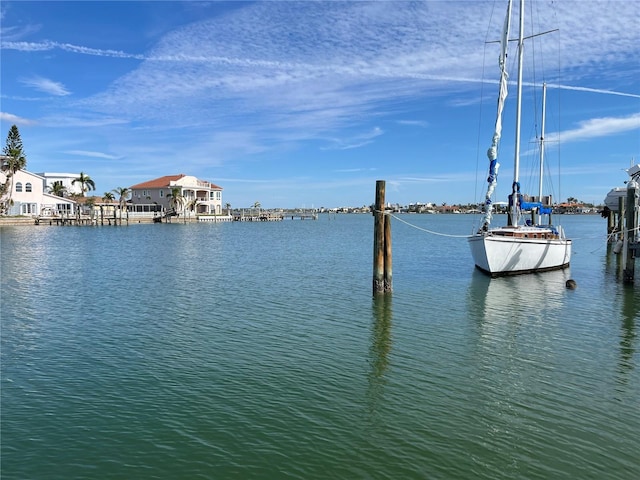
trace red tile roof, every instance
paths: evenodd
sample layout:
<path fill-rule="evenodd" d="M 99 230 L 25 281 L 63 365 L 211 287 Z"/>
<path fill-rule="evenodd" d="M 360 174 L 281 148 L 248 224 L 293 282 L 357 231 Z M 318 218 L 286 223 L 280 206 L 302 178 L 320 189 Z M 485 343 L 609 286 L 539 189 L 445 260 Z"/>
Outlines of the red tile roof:
<path fill-rule="evenodd" d="M 134 185 L 130 187 L 131 190 L 136 189 L 149 189 L 169 187 L 171 181 L 176 181 L 185 176 L 185 174 L 181 174 L 177 175 L 170 175 L 157 178 L 156 179 Z"/>
<path fill-rule="evenodd" d="M 179 174 L 177 175 L 170 175 L 157 178 L 156 179 L 134 185 L 129 188 L 132 190 L 147 189 L 170 188 L 170 183 L 178 180 L 186 176 L 185 174 Z M 210 188 L 222 190 L 222 188 L 210 182 L 206 181 L 198 180 L 199 182 L 203 182 L 208 183 Z"/>

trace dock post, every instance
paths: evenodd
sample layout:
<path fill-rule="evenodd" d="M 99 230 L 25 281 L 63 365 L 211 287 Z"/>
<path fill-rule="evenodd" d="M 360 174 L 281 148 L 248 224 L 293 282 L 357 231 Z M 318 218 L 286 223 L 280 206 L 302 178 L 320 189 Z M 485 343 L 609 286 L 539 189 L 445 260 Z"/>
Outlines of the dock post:
<path fill-rule="evenodd" d="M 624 239 L 624 251 L 625 257 L 623 275 L 623 283 L 634 284 L 635 256 L 637 250 L 637 245 L 639 194 L 638 184 L 634 180 L 630 180 L 627 186 L 627 198 Z"/>
<path fill-rule="evenodd" d="M 615 231 L 615 216 L 614 212 L 607 207 L 606 206 L 602 216 L 606 215 L 607 223 L 607 228 L 608 244 L 616 243 L 613 235 Z"/>
<path fill-rule="evenodd" d="M 617 238 L 619 240 L 623 240 L 624 234 L 624 228 L 625 208 L 626 202 L 623 197 L 618 197 L 618 208 L 617 229 L 618 233 Z"/>
<path fill-rule="evenodd" d="M 376 198 L 374 210 L 374 249 L 373 282 L 373 294 L 392 293 L 392 258 L 390 218 L 385 213 L 385 194 L 386 182 L 379 179 L 376 183 Z"/>

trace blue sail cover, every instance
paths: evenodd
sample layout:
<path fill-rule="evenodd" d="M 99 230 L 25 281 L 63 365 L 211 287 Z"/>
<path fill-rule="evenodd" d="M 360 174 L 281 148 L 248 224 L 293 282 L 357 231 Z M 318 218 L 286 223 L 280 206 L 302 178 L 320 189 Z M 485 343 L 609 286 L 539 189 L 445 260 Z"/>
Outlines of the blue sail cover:
<path fill-rule="evenodd" d="M 520 204 L 520 210 L 530 210 L 537 209 L 538 213 L 543 214 L 551 214 L 553 210 L 549 207 L 545 207 L 541 202 L 526 202 L 522 201 Z"/>

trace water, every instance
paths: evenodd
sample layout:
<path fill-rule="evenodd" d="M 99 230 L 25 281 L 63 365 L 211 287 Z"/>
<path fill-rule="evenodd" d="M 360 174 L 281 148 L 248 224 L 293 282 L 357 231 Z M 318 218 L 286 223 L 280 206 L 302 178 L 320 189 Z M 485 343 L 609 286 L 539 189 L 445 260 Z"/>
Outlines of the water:
<path fill-rule="evenodd" d="M 265 223 L 134 225 L 127 227 L 2 227 L 1 232 L 1 471 L 3 479 L 219 479 L 326 478 L 545 479 L 554 478 L 613 479 L 640 478 L 640 365 L 638 330 L 640 319 L 640 286 L 628 287 L 618 281 L 615 259 L 605 251 L 606 222 L 598 216 L 566 216 L 562 223 L 575 240 L 571 270 L 492 280 L 474 271 L 465 239 L 430 234 L 393 219 L 394 295 L 371 299 L 373 219 L 368 215 L 339 215 L 312 220 Z M 472 230 L 469 215 L 406 215 L 399 217 L 423 229 L 463 236 Z M 578 282 L 576 291 L 563 287 L 568 277 Z"/>

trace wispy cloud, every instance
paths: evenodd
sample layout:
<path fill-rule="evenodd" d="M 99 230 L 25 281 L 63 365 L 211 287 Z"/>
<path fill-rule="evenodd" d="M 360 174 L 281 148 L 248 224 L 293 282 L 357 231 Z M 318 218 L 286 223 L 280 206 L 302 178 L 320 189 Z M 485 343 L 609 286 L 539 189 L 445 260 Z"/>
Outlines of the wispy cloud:
<path fill-rule="evenodd" d="M 564 143 L 571 141 L 577 141 L 613 135 L 635 130 L 640 131 L 640 113 L 635 114 L 623 117 L 616 117 L 596 118 L 580 122 L 577 128 L 565 131 L 552 137 L 547 137 L 547 140 L 552 141 L 560 140 Z"/>
<path fill-rule="evenodd" d="M 338 169 L 334 170 L 334 172 L 339 173 L 351 173 L 370 172 L 378 170 L 375 168 L 351 168 L 349 169 Z"/>
<path fill-rule="evenodd" d="M 32 120 L 24 118 L 8 113 L 4 112 L 0 112 L 0 120 L 10 123 L 18 125 L 33 125 L 37 123 Z"/>
<path fill-rule="evenodd" d="M 429 125 L 429 123 L 425 121 L 415 120 L 398 120 L 397 123 L 401 125 L 410 126 L 414 126 L 423 128 L 427 128 Z"/>
<path fill-rule="evenodd" d="M 119 157 L 112 155 L 107 154 L 100 152 L 89 151 L 79 150 L 70 150 L 64 152 L 65 154 L 77 156 L 105 159 L 112 160 L 118 159 Z"/>
<path fill-rule="evenodd" d="M 3 2 L 0 6 L 0 38 L 4 41 L 19 40 L 17 39 L 23 38 L 40 30 L 41 26 L 32 24 L 22 25 L 18 26 L 14 25 L 7 25 L 5 19 L 7 12 L 10 7 L 7 2 Z"/>
<path fill-rule="evenodd" d="M 608 95 L 628 97 L 635 98 L 640 98 L 640 94 L 637 94 L 625 92 L 620 92 L 604 89 L 598 89 L 585 87 L 565 85 L 550 84 L 546 85 L 550 88 L 554 88 L 575 91 L 587 92 L 592 93 Z"/>
<path fill-rule="evenodd" d="M 335 138 L 329 140 L 333 144 L 329 147 L 325 148 L 325 150 L 330 149 L 346 150 L 361 147 L 370 143 L 377 137 L 383 134 L 383 130 L 378 127 L 374 127 L 371 131 L 359 134 L 348 138 L 341 139 Z"/>
<path fill-rule="evenodd" d="M 143 60 L 145 55 L 123 52 L 123 51 L 104 49 L 97 49 L 89 47 L 50 41 L 39 42 L 13 41 L 2 41 L 1 48 L 7 50 L 14 50 L 26 52 L 36 52 L 54 50 L 58 49 L 69 52 L 85 55 L 119 58 L 127 58 Z"/>
<path fill-rule="evenodd" d="M 29 87 L 31 87 L 39 91 L 49 94 L 57 96 L 66 96 L 71 94 L 61 83 L 48 79 L 41 77 L 32 77 L 21 80 L 23 81 L 20 82 Z"/>
<path fill-rule="evenodd" d="M 56 115 L 44 117 L 40 119 L 40 123 L 45 126 L 66 128 L 71 127 L 103 127 L 113 125 L 121 125 L 128 124 L 131 122 L 125 119 L 101 115 L 81 116 L 74 114 L 62 115 Z"/>

